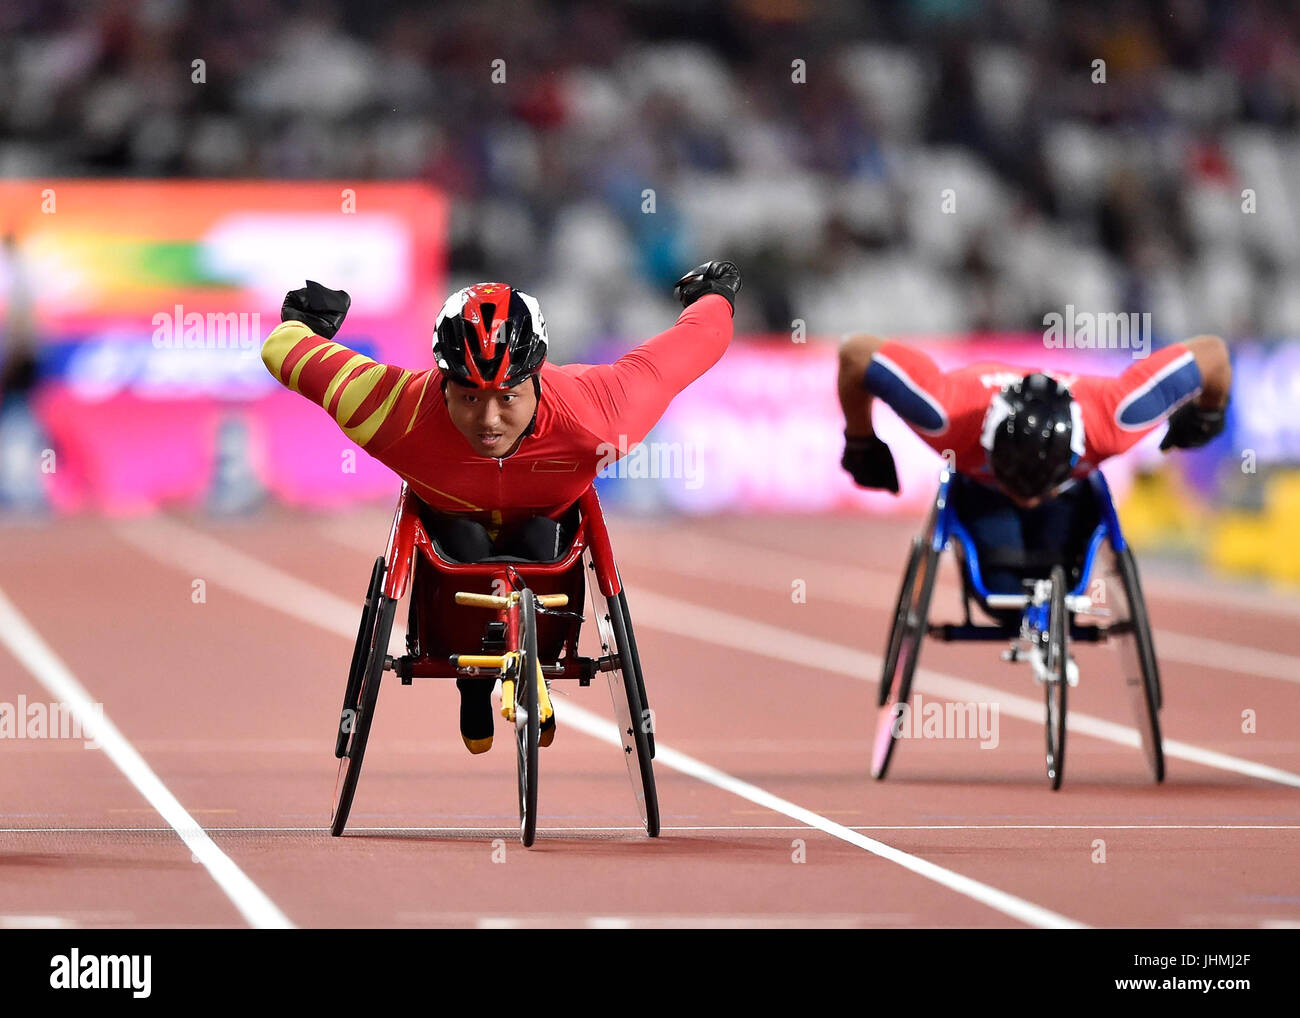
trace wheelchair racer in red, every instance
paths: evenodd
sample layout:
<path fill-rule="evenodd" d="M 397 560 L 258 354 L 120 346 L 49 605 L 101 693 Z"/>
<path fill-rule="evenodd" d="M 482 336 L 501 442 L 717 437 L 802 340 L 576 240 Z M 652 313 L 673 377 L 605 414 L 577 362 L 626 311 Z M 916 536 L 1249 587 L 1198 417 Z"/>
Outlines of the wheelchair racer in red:
<path fill-rule="evenodd" d="M 839 356 L 838 393 L 846 421 L 843 466 L 860 486 L 899 492 L 898 480 L 890 448 L 873 433 L 871 401 L 881 398 L 933 449 L 950 457 L 961 484 L 954 486 L 955 505 L 980 551 L 982 573 L 991 592 L 1022 593 L 1022 581 L 1052 561 L 1077 559 L 1095 521 L 1086 485 L 1074 484 L 1111 456 L 1123 452 L 1167 420 L 1169 425 L 1160 449 L 1199 447 L 1223 431 L 1232 372 L 1226 346 L 1217 336 L 1201 336 L 1162 349 L 1114 377 L 1035 372 L 1001 363 L 975 364 L 945 373 L 923 352 L 869 335 L 852 335 L 843 342 Z"/>
<path fill-rule="evenodd" d="M 504 283 L 481 283 L 453 292 L 438 315 L 433 340 L 434 368 L 414 371 L 376 362 L 332 340 L 350 307 L 349 295 L 311 282 L 285 296 L 281 324 L 264 342 L 261 359 L 279 382 L 330 412 L 346 436 L 405 480 L 429 510 L 421 515 L 439 550 L 453 561 L 472 562 L 501 554 L 544 563 L 561 559 L 573 535 L 575 504 L 616 449 L 627 450 L 643 440 L 676 395 L 716 363 L 730 345 L 735 296 L 742 286 L 739 271 L 732 261 L 709 261 L 683 276 L 673 290 L 685 308 L 673 327 L 646 341 L 610 365 L 548 364 L 546 323 L 535 298 Z M 470 753 L 487 752 L 493 740 L 492 685 L 481 681 L 459 679 L 461 735 Z M 540 745 L 549 746 L 555 735 L 554 715 L 543 724 Z"/>

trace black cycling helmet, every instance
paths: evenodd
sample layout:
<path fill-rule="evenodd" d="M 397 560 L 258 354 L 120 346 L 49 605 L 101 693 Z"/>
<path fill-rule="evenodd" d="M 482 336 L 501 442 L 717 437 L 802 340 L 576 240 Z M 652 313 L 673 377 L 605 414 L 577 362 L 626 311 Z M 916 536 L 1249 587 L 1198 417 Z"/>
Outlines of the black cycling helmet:
<path fill-rule="evenodd" d="M 535 298 L 506 284 L 487 282 L 460 289 L 448 298 L 438 316 L 433 339 L 433 354 L 438 367 L 447 378 L 465 386 L 478 389 L 501 390 L 512 388 L 539 372 L 546 358 L 548 343 L 545 322 Z"/>
<path fill-rule="evenodd" d="M 1067 388 L 1045 373 L 1030 373 L 1022 379 L 1007 385 L 992 399 L 985 418 L 981 443 L 988 452 L 988 462 L 993 475 L 1008 492 L 1023 499 L 1038 498 L 1050 492 L 1068 479 L 1084 448 L 1082 419 L 1077 405 Z"/>

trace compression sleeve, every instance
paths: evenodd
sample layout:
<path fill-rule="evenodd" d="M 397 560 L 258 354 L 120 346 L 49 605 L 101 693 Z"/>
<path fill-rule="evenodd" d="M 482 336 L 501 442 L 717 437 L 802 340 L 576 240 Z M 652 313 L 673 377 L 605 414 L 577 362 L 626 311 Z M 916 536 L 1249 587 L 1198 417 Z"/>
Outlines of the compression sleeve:
<path fill-rule="evenodd" d="M 1085 412 L 1085 430 L 1089 444 L 1098 460 L 1125 451 L 1166 420 L 1172 412 L 1200 393 L 1203 385 L 1199 368 L 1191 351 L 1183 344 L 1174 344 L 1136 362 L 1116 378 L 1081 379 L 1074 388 Z"/>
<path fill-rule="evenodd" d="M 949 426 L 949 416 L 944 404 L 948 399 L 948 379 L 932 358 L 918 350 L 900 343 L 887 342 L 874 354 L 863 380 L 864 389 L 891 407 L 898 416 L 924 437 L 942 436 Z"/>
<path fill-rule="evenodd" d="M 629 444 L 641 441 L 658 421 L 674 397 L 713 366 L 727 350 L 733 333 L 731 308 L 723 296 L 712 294 L 700 298 L 684 310 L 673 327 L 637 346 L 612 364 L 592 366 L 575 375 L 577 390 L 584 404 L 576 409 L 583 424 L 602 439 L 616 444 L 623 435 Z"/>
<path fill-rule="evenodd" d="M 340 344 L 313 334 L 309 326 L 292 321 L 283 323 L 269 335 L 262 346 L 262 359 L 268 370 L 283 386 L 301 395 L 328 411 L 347 437 L 374 455 L 412 430 L 434 372 L 430 371 L 414 372 L 375 361 Z"/>

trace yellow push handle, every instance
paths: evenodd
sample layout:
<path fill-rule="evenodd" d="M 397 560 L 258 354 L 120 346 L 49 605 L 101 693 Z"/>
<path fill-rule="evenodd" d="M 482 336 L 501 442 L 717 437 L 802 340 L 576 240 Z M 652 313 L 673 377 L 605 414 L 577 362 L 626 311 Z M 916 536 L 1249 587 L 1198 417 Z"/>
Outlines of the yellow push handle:
<path fill-rule="evenodd" d="M 469 592 L 456 592 L 455 601 L 459 605 L 501 609 L 509 608 L 518 598 L 518 591 L 506 596 Z M 569 602 L 568 595 L 564 594 L 537 595 L 537 603 L 544 608 L 565 607 Z"/>
<path fill-rule="evenodd" d="M 509 598 L 502 596 L 478 593 L 464 592 L 456 592 L 455 597 L 455 602 L 461 605 L 500 609 L 509 607 L 511 602 Z"/>
<path fill-rule="evenodd" d="M 479 655 L 464 654 L 452 656 L 452 663 L 455 668 L 487 668 L 504 670 L 508 665 L 512 655 Z"/>

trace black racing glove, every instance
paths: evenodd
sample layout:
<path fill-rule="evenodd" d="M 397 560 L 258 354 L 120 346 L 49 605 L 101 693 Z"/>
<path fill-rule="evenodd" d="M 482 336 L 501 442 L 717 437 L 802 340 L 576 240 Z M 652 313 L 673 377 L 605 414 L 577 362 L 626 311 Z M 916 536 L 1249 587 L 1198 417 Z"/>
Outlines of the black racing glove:
<path fill-rule="evenodd" d="M 873 434 L 866 436 L 852 436 L 845 434 L 845 449 L 841 464 L 859 486 L 890 491 L 896 495 L 900 491 L 892 453 L 886 443 Z"/>
<path fill-rule="evenodd" d="M 350 307 L 350 296 L 346 291 L 329 289 L 314 281 L 307 280 L 305 287 L 291 291 L 286 296 L 282 307 L 281 320 L 301 322 L 311 328 L 314 333 L 328 339 L 332 339 L 341 326 Z"/>
<path fill-rule="evenodd" d="M 1220 409 L 1210 410 L 1198 406 L 1192 401 L 1177 409 L 1169 418 L 1167 431 L 1159 446 L 1162 451 L 1172 448 L 1197 448 L 1203 446 L 1221 433 L 1225 428 L 1227 403 Z"/>
<path fill-rule="evenodd" d="M 742 285 L 740 271 L 734 262 L 722 260 L 713 260 L 696 267 L 681 278 L 674 286 L 674 293 L 685 308 L 706 294 L 714 293 L 723 296 L 731 306 L 734 316 L 734 300 Z"/>

